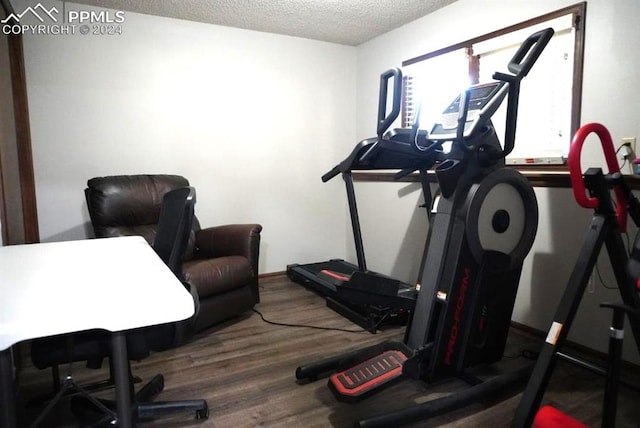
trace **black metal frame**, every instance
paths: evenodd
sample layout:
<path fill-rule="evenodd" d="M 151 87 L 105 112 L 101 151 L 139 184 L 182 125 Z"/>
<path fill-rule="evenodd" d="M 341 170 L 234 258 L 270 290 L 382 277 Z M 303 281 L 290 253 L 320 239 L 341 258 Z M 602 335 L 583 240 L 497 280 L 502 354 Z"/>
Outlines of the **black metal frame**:
<path fill-rule="evenodd" d="M 601 169 L 591 168 L 584 173 L 584 182 L 590 194 L 599 201 L 577 261 L 555 315 L 549 332 L 541 350 L 532 374 L 516 412 L 514 420 L 514 427 L 529 427 L 533 422 L 552 374 L 559 351 L 565 342 L 603 245 L 606 247 L 609 258 L 623 302 L 632 310 L 628 313 L 631 329 L 637 345 L 640 351 L 640 318 L 637 312 L 640 308 L 640 298 L 633 279 L 628 276 L 626 269 L 629 258 L 623 242 L 615 208 L 609 194 L 612 187 L 617 186 L 622 190 L 629 204 L 630 215 L 636 221 L 640 216 L 637 202 L 624 182 L 624 177 L 618 173 L 610 175 L 604 175 Z M 611 406 L 606 411 L 605 419 L 611 416 Z"/>

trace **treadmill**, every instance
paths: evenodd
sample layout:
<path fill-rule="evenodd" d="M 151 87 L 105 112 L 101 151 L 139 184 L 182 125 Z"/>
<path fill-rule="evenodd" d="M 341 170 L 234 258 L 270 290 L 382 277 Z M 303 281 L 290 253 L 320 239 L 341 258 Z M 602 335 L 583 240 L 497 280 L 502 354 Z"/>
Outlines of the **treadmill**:
<path fill-rule="evenodd" d="M 367 269 L 353 181 L 352 171 L 373 170 L 398 170 L 394 178 L 397 180 L 415 171 L 419 172 L 427 215 L 429 214 L 432 197 L 426 171 L 443 155 L 441 145 L 428 140 L 424 131 L 420 131 L 417 119 L 412 128 L 388 129 L 397 118 L 401 110 L 402 73 L 397 67 L 383 72 L 380 78 L 377 131 L 377 137 L 366 139 L 358 143 L 346 158 L 322 176 L 322 181 L 326 182 L 341 174 L 345 184 L 358 265 L 339 259 L 307 264 L 292 264 L 287 266 L 287 275 L 291 280 L 309 288 L 326 298 L 327 306 L 359 325 L 373 333 L 384 324 L 404 325 L 414 307 L 417 292 L 414 286 Z M 388 88 L 393 80 L 392 110 L 387 114 Z"/>

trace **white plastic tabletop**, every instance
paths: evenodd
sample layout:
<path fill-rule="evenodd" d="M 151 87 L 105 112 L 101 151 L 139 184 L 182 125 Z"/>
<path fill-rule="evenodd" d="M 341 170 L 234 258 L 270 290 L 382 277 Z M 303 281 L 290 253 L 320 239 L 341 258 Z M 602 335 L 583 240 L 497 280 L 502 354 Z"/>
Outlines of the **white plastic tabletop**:
<path fill-rule="evenodd" d="M 192 297 L 144 239 L 138 236 L 20 245 L 0 247 L 0 352 L 21 341 L 41 337 L 98 328 L 113 331 L 119 331 L 186 319 L 195 313 Z"/>

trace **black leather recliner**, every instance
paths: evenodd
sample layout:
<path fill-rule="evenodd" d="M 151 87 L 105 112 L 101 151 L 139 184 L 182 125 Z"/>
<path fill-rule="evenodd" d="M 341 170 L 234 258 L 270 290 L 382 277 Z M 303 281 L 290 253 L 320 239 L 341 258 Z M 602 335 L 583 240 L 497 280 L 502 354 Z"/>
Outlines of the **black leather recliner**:
<path fill-rule="evenodd" d="M 235 224 L 210 227 L 202 229 L 196 216 L 193 224 L 191 237 L 185 254 L 183 268 L 185 279 L 197 289 L 200 301 L 200 312 L 196 320 L 196 331 L 201 330 L 247 311 L 259 302 L 258 279 L 258 266 L 261 224 Z M 140 235 L 152 243 L 160 211 L 160 202 L 167 191 L 190 185 L 185 177 L 174 175 L 124 175 L 92 178 L 88 181 L 85 193 L 92 225 L 96 237 L 109 237 L 127 235 Z"/>
<path fill-rule="evenodd" d="M 188 187 L 171 190 L 163 195 L 157 230 L 152 245 L 158 255 L 178 278 L 182 280 L 182 258 L 188 242 L 194 215 L 195 189 Z M 100 366 L 103 359 L 111 355 L 111 334 L 103 330 L 91 330 L 82 332 L 56 336 L 33 340 L 31 344 L 31 358 L 35 367 L 42 369 L 50 367 L 54 369 L 54 382 L 58 381 L 57 367 L 62 364 L 85 361 L 91 366 Z M 199 311 L 199 300 L 195 287 L 183 281 L 184 285 L 190 292 L 194 301 L 194 316 L 187 320 L 131 330 L 126 332 L 127 354 L 129 360 L 140 360 L 147 357 L 151 351 L 162 351 L 180 345 L 194 333 L 195 320 Z M 154 403 L 151 400 L 164 389 L 164 377 L 159 373 L 133 396 L 132 409 L 134 420 L 145 419 L 177 411 L 195 411 L 197 418 L 208 418 L 208 407 L 205 400 L 193 400 Z M 81 393 L 82 407 L 96 409 L 102 413 L 102 421 L 108 425 L 113 421 L 115 416 L 108 403 L 97 399 L 88 394 L 88 390 L 76 384 L 69 368 L 69 373 L 63 382 L 63 386 L 32 425 L 35 426 L 43 422 L 59 398 L 68 392 L 76 391 Z M 133 391 L 133 384 L 128 387 Z"/>

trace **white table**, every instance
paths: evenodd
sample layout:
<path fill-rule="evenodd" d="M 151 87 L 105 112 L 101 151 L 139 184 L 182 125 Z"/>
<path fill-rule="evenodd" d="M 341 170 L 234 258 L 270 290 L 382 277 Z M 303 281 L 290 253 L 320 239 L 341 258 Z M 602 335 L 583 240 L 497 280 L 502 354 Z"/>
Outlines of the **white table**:
<path fill-rule="evenodd" d="M 131 427 L 131 418 L 125 332 L 131 329 L 182 320 L 194 315 L 194 307 L 191 295 L 142 237 L 120 237 L 115 238 L 21 245 L 0 247 L 0 407 L 0 427 L 16 427 L 15 399 L 13 393 L 13 368 L 11 360 L 11 347 L 24 340 L 92 329 L 103 329 L 112 332 L 112 354 L 116 387 L 118 427 Z"/>

